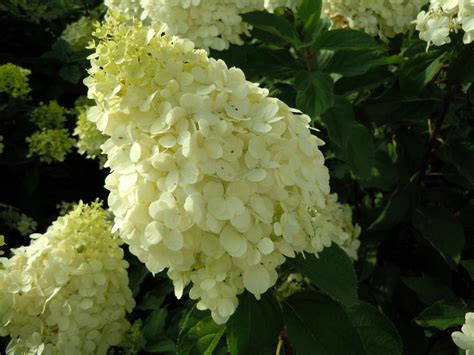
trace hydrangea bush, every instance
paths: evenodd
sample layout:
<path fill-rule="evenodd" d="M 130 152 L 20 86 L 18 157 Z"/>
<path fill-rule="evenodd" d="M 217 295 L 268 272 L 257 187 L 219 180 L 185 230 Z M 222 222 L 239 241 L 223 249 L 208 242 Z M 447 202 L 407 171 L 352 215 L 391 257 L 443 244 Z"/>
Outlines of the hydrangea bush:
<path fill-rule="evenodd" d="M 8 0 L 0 4 L 0 18 L 4 21 L 0 70 L 0 255 L 0 353 L 17 354 L 278 354 L 457 354 L 473 352 L 472 312 L 474 308 L 473 142 L 474 88 L 472 28 L 472 1 L 208 0 L 100 0 L 47 2 Z M 95 199 L 108 200 L 103 209 Z"/>

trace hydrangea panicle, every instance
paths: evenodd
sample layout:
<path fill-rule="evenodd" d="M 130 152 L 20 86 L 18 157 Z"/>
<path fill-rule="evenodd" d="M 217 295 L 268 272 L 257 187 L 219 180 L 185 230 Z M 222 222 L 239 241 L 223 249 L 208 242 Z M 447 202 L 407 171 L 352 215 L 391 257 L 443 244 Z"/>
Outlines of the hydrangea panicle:
<path fill-rule="evenodd" d="M 111 234 L 111 222 L 106 211 L 96 202 L 89 206 L 81 203 L 71 212 L 55 221 L 44 234 L 32 234 L 30 245 L 12 250 L 13 256 L 8 259 L 0 259 L 0 335 L 9 335 L 11 340 L 7 348 L 7 354 L 106 354 L 108 348 L 119 343 L 124 332 L 129 325 L 125 318 L 126 312 L 130 312 L 134 306 L 132 294 L 128 286 L 127 263 L 123 258 L 123 251 L 120 246 L 121 241 Z"/>
<path fill-rule="evenodd" d="M 28 143 L 28 153 L 27 157 L 31 157 L 35 156 L 39 158 L 40 161 L 49 164 L 55 161 L 62 162 L 75 143 L 74 139 L 70 137 L 69 132 L 65 129 L 42 129 L 32 134 L 31 136 L 26 138 L 26 142 Z"/>
<path fill-rule="evenodd" d="M 474 40 L 474 1 L 470 0 L 431 0 L 428 11 L 421 11 L 418 15 L 416 21 L 416 28 L 419 32 L 419 38 L 427 42 L 427 49 L 432 43 L 436 46 L 441 46 L 451 42 L 450 33 L 464 30 L 463 43 L 468 44 Z"/>
<path fill-rule="evenodd" d="M 88 96 L 97 103 L 88 112 L 88 118 L 109 138 L 102 147 L 111 173 L 106 180 L 106 188 L 110 191 L 109 205 L 116 218 L 116 225 L 130 250 L 154 273 L 167 269 L 178 297 L 182 295 L 184 287 L 191 282 L 190 297 L 197 300 L 198 309 L 210 309 L 215 322 L 224 323 L 237 308 L 237 295 L 246 289 L 258 298 L 276 283 L 278 266 L 298 252 L 318 253 L 325 247 L 324 230 L 316 231 L 314 226 L 323 227 L 323 218 L 318 217 L 326 207 L 326 200 L 329 193 L 329 175 L 319 148 L 324 143 L 308 131 L 310 118 L 277 99 L 268 96 L 268 90 L 248 81 L 240 69 L 227 67 L 223 61 L 209 58 L 204 50 L 195 50 L 192 41 L 163 34 L 163 27 L 145 26 L 139 22 L 128 24 L 110 18 L 95 34 L 101 39 L 91 57 L 91 67 L 85 83 L 88 87 Z"/>
<path fill-rule="evenodd" d="M 239 45 L 243 43 L 242 35 L 249 36 L 250 25 L 242 20 L 241 15 L 252 11 L 268 11 L 273 12 L 276 8 L 285 6 L 295 8 L 301 0 L 178 0 L 174 1 L 164 0 L 130 0 L 124 1 L 106 0 L 105 4 L 112 10 L 133 18 L 145 20 L 154 23 L 166 24 L 166 34 L 175 35 L 192 40 L 198 48 L 221 50 L 227 49 L 230 43 Z"/>
<path fill-rule="evenodd" d="M 421 8 L 426 2 L 426 0 L 380 0 L 376 1 L 370 0 L 323 0 L 325 14 L 333 19 L 333 26 L 338 27 L 348 27 L 356 29 L 360 29 L 373 36 L 378 36 L 382 38 L 391 38 L 398 34 L 406 33 L 414 28 L 413 22 Z"/>
<path fill-rule="evenodd" d="M 28 81 L 28 77 L 31 73 L 30 69 L 26 69 L 8 62 L 7 64 L 0 65 L 0 93 L 4 92 L 14 98 L 22 98 L 26 97 L 31 90 Z"/>

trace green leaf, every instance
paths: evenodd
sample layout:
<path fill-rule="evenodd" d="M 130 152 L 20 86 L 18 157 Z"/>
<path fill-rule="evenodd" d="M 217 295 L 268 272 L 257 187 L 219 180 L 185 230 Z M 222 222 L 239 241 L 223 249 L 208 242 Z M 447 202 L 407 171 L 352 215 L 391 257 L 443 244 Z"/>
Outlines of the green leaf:
<path fill-rule="evenodd" d="M 176 344 L 170 339 L 165 339 L 167 338 L 163 339 L 158 339 L 154 342 L 150 344 L 147 342 L 145 349 L 147 352 L 158 353 L 174 353 L 176 350 Z"/>
<path fill-rule="evenodd" d="M 456 221 L 448 210 L 444 208 L 421 208 L 416 210 L 413 219 L 413 223 L 415 227 L 425 239 L 429 241 L 441 254 L 448 262 L 458 264 L 460 260 L 462 251 L 464 244 L 464 232 L 461 224 Z"/>
<path fill-rule="evenodd" d="M 338 73 L 346 77 L 356 76 L 365 74 L 372 68 L 378 66 L 385 65 L 384 57 L 385 55 L 379 51 L 355 50 L 341 50 L 341 51 L 334 52 L 329 61 L 320 67 L 323 70 L 330 73 Z"/>
<path fill-rule="evenodd" d="M 271 292 L 265 293 L 258 302 L 253 295 L 248 292 L 244 292 L 239 298 L 239 306 L 227 323 L 227 335 L 228 349 L 231 355 L 244 354 L 266 354 L 271 353 L 276 346 L 279 334 L 283 329 L 283 321 L 281 308 Z"/>
<path fill-rule="evenodd" d="M 461 140 L 457 141 L 451 142 L 444 146 L 444 150 L 445 155 L 444 159 L 448 164 L 452 164 L 456 168 L 460 175 L 468 181 L 470 185 L 474 188 L 474 145 L 471 141 L 467 140 Z"/>
<path fill-rule="evenodd" d="M 349 138 L 351 134 L 351 129 L 355 122 L 353 108 L 349 101 L 339 96 L 335 97 L 335 105 L 329 109 L 321 116 L 322 120 L 328 131 L 330 142 L 338 147 L 342 152 L 346 149 Z"/>
<path fill-rule="evenodd" d="M 304 255 L 299 255 L 295 258 L 290 260 L 295 269 L 310 279 L 311 283 L 316 286 L 333 299 L 348 307 L 358 303 L 357 284 L 357 276 L 352 261 L 342 249 L 333 244 L 332 246 L 323 250 L 318 257 L 312 254 Z"/>
<path fill-rule="evenodd" d="M 432 327 L 443 330 L 464 324 L 465 314 L 468 310 L 459 302 L 449 302 L 441 301 L 424 310 L 416 319 L 416 323 L 422 327 Z"/>
<path fill-rule="evenodd" d="M 161 308 L 154 311 L 150 313 L 145 322 L 143 328 L 143 333 L 148 343 L 154 343 L 158 337 L 162 334 L 165 325 L 165 321 L 168 313 L 165 308 Z"/>
<path fill-rule="evenodd" d="M 347 355 L 349 350 L 351 355 L 359 355 L 364 354 L 363 346 L 358 334 L 352 325 L 350 320 L 343 308 L 337 303 L 322 295 L 314 292 L 296 293 L 283 302 L 283 307 L 285 322 L 288 333 L 288 337 L 291 347 L 295 350 L 298 355 L 310 355 L 314 354 L 323 355 Z"/>
<path fill-rule="evenodd" d="M 472 64 L 472 58 L 474 58 L 474 43 L 467 45 L 461 43 L 450 60 L 449 70 L 447 76 L 449 83 L 460 84 L 465 83 L 474 82 L 474 67 Z"/>
<path fill-rule="evenodd" d="M 308 72 L 302 72 L 295 78 L 295 86 L 298 91 L 296 100 L 297 106 L 300 109 L 305 113 L 312 117 L 318 116 L 334 105 L 334 96 L 333 92 L 334 88 L 334 83 L 329 74 L 320 72 L 306 73 Z"/>
<path fill-rule="evenodd" d="M 338 29 L 325 32 L 318 37 L 314 45 L 318 49 L 327 49 L 336 51 L 345 50 L 372 50 L 381 49 L 381 48 L 377 41 L 371 36 L 362 31 L 346 29 Z"/>
<path fill-rule="evenodd" d="M 435 76 L 438 73 L 447 57 L 447 53 L 434 50 L 416 55 L 405 62 L 401 67 L 399 76 L 402 92 L 407 95 L 418 95 L 421 91 Z"/>
<path fill-rule="evenodd" d="M 474 260 L 465 260 L 461 262 L 461 264 L 467 271 L 472 281 L 474 281 Z"/>
<path fill-rule="evenodd" d="M 77 65 L 66 65 L 61 68 L 59 72 L 60 77 L 64 79 L 64 80 L 73 84 L 77 84 L 80 80 L 82 76 L 83 71 L 81 67 Z"/>
<path fill-rule="evenodd" d="M 414 187 L 410 185 L 408 187 L 400 191 L 395 191 L 385 207 L 381 213 L 374 222 L 370 225 L 369 229 L 374 231 L 387 230 L 395 226 L 400 223 L 405 221 L 409 219 L 408 217 L 410 213 L 414 195 L 413 192 Z"/>
<path fill-rule="evenodd" d="M 349 309 L 348 314 L 353 326 L 357 330 L 365 351 L 365 355 L 378 355 L 382 354 L 387 355 L 401 355 L 403 349 L 402 342 L 397 330 L 388 318 L 375 307 L 362 301 L 360 304 Z"/>
<path fill-rule="evenodd" d="M 299 44 L 299 40 L 295 35 L 292 24 L 284 17 L 275 15 L 268 12 L 262 12 L 258 11 L 256 12 L 252 12 L 246 13 L 242 15 L 243 19 L 254 27 L 270 34 L 285 41 L 290 44 L 297 45 Z"/>
<path fill-rule="evenodd" d="M 195 355 L 200 354 L 211 355 L 217 346 L 225 331 L 225 325 L 217 325 L 211 318 L 210 312 L 206 311 L 200 311 L 194 306 L 186 315 L 180 329 L 178 337 L 176 353 L 179 355 Z"/>
<path fill-rule="evenodd" d="M 322 4 L 322 0 L 303 0 L 303 1 L 300 5 L 297 12 L 298 17 L 302 19 L 305 24 L 307 23 L 314 17 L 320 18 L 321 16 Z"/>
<path fill-rule="evenodd" d="M 439 281 L 429 277 L 426 276 L 422 277 L 406 277 L 402 278 L 404 284 L 415 292 L 420 300 L 421 301 L 426 304 L 432 304 L 441 300 L 448 301 L 455 300 L 456 298 L 451 289 Z"/>
<path fill-rule="evenodd" d="M 351 134 L 348 140 L 345 153 L 345 159 L 352 172 L 361 179 L 370 179 L 372 170 L 375 164 L 375 148 L 372 134 L 369 131 L 363 124 L 354 124 L 351 128 Z"/>

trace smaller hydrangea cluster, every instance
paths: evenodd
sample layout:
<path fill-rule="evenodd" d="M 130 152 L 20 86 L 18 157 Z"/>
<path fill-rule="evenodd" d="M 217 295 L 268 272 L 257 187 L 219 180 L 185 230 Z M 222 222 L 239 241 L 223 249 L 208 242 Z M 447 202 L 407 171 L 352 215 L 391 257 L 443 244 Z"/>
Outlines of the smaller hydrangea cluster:
<path fill-rule="evenodd" d="M 108 213 L 101 208 L 99 203 L 94 203 L 90 206 L 80 203 L 72 212 L 54 222 L 44 234 L 32 234 L 31 245 L 12 250 L 13 257 L 0 259 L 0 335 L 9 335 L 11 340 L 7 348 L 7 354 L 105 354 L 110 346 L 118 344 L 129 325 L 125 318 L 126 312 L 130 312 L 134 306 L 132 294 L 128 286 L 127 263 L 123 258 L 123 251 L 120 246 L 121 242 L 111 234 L 111 223 L 108 217 Z"/>
<path fill-rule="evenodd" d="M 26 142 L 28 143 L 28 153 L 27 157 L 37 156 L 41 162 L 49 164 L 56 161 L 60 162 L 64 161 L 66 156 L 71 150 L 75 143 L 75 139 L 71 138 L 67 129 L 42 129 L 32 134 L 31 136 L 26 138 Z"/>
<path fill-rule="evenodd" d="M 3 138 L 4 139 L 2 135 L 0 135 L 0 156 L 3 153 L 5 146 L 3 142 Z"/>
<path fill-rule="evenodd" d="M 88 106 L 86 105 L 76 107 L 77 117 L 76 126 L 73 135 L 78 137 L 76 146 L 78 149 L 79 154 L 85 155 L 89 159 L 94 159 L 99 158 L 102 166 L 105 162 L 105 157 L 101 151 L 101 147 L 106 141 L 107 137 L 98 130 L 95 124 L 87 119 L 87 114 Z"/>
<path fill-rule="evenodd" d="M 464 30 L 463 43 L 468 44 L 474 40 L 474 0 L 431 0 L 428 11 L 421 11 L 416 20 L 416 28 L 419 32 L 419 37 L 430 45 L 441 46 L 451 42 L 450 33 Z"/>
<path fill-rule="evenodd" d="M 452 338 L 455 344 L 460 348 L 466 350 L 466 355 L 470 355 L 474 354 L 474 313 L 468 312 L 465 316 L 465 324 L 461 327 L 461 332 L 457 331 L 452 333 Z"/>
<path fill-rule="evenodd" d="M 116 1 L 108 0 L 104 3 L 111 9 L 117 12 L 154 23 L 166 24 L 166 34 L 175 35 L 192 40 L 198 48 L 221 50 L 227 49 L 230 43 L 242 45 L 241 35 L 249 35 L 250 26 L 242 20 L 241 14 L 253 11 L 268 11 L 273 12 L 276 8 L 286 6 L 294 9 L 301 0 L 177 0 L 173 1 L 165 0 Z"/>
<path fill-rule="evenodd" d="M 58 128 L 62 127 L 66 120 L 65 113 L 66 113 L 66 109 L 58 104 L 56 100 L 52 100 L 47 104 L 41 102 L 39 106 L 34 109 L 30 112 L 30 119 L 37 127 L 41 129 Z"/>
<path fill-rule="evenodd" d="M 37 226 L 37 222 L 32 218 L 23 213 L 18 209 L 12 206 L 5 204 L 0 203 L 0 221 L 10 228 L 18 231 L 22 236 L 26 236 L 34 232 Z"/>
<path fill-rule="evenodd" d="M 91 18 L 87 17 L 82 17 L 78 20 L 68 25 L 63 32 L 61 36 L 62 39 L 65 40 L 74 51 L 80 51 L 85 49 L 89 42 L 92 38 L 92 33 L 95 29 L 94 22 L 96 21 Z"/>
<path fill-rule="evenodd" d="M 26 69 L 16 65 L 9 63 L 0 66 L 0 93 L 5 93 L 13 98 L 17 98 L 26 97 L 31 90 L 28 81 L 28 77 L 31 73 L 30 69 Z"/>
<path fill-rule="evenodd" d="M 324 11 L 326 15 L 334 19 L 333 26 L 345 27 L 346 26 L 356 29 L 360 29 L 373 36 L 378 36 L 382 38 L 391 38 L 398 34 L 406 33 L 414 28 L 413 22 L 421 8 L 426 2 L 426 0 L 380 0 L 376 1 L 370 0 L 324 0 Z"/>
<path fill-rule="evenodd" d="M 313 217 L 312 222 L 315 233 L 318 237 L 314 240 L 320 241 L 322 245 L 314 246 L 318 249 L 331 246 L 332 242 L 336 244 L 344 250 L 352 259 L 357 260 L 357 252 L 360 246 L 360 242 L 359 238 L 361 231 L 361 226 L 352 224 L 352 212 L 349 205 L 339 203 L 337 194 L 331 194 L 326 197 L 326 205 L 322 208 L 315 208 L 311 209 Z"/>

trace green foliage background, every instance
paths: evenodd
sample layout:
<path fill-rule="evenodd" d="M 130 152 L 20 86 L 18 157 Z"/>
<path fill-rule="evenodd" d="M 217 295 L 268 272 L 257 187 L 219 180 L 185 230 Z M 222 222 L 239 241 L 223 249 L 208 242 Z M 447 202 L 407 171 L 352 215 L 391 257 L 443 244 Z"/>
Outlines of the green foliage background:
<path fill-rule="evenodd" d="M 318 258 L 307 256 L 288 261 L 281 271 L 283 281 L 290 272 L 300 272 L 310 279 L 311 285 L 280 303 L 271 290 L 258 301 L 248 293 L 241 294 L 239 307 L 226 326 L 215 325 L 208 312 L 198 311 L 189 299 L 176 300 L 165 275 L 153 276 L 130 254 L 130 284 L 138 305 L 129 319 L 134 323 L 121 346 L 110 353 L 259 354 L 458 354 L 449 334 L 464 322 L 464 313 L 474 310 L 474 143 L 473 138 L 474 108 L 474 43 L 465 46 L 458 37 L 451 44 L 426 50 L 426 45 L 413 34 L 382 41 L 355 30 L 329 30 L 329 19 L 320 18 L 321 1 L 305 0 L 297 13 L 285 12 L 274 14 L 258 12 L 246 14 L 244 19 L 253 25 L 252 37 L 243 45 L 210 54 L 243 69 L 249 80 L 261 82 L 275 96 L 310 115 L 319 137 L 327 142 L 324 151 L 331 174 L 331 186 L 340 199 L 353 207 L 354 221 L 363 226 L 358 261 L 354 263 L 337 247 L 328 248 Z M 0 202 L 27 214 L 39 222 L 38 231 L 43 231 L 59 213 L 55 206 L 62 201 L 91 200 L 108 196 L 102 185 L 107 172 L 99 169 L 99 164 L 72 152 L 63 163 L 45 164 L 27 156 L 25 138 L 35 130 L 27 115 L 40 103 L 55 99 L 69 110 L 66 126 L 72 132 L 75 116 L 72 110 L 75 100 L 87 92 L 81 81 L 86 75 L 88 50 L 74 51 L 60 36 L 66 25 L 85 15 L 100 16 L 105 11 L 97 0 L 29 2 L 7 0 L 0 3 L 0 65 L 10 62 L 31 70 L 30 82 L 32 89 L 29 101 L 0 96 L 0 132 L 7 150 L 0 156 Z M 0 220 L 0 228 L 10 248 L 29 243 L 4 220 Z"/>

